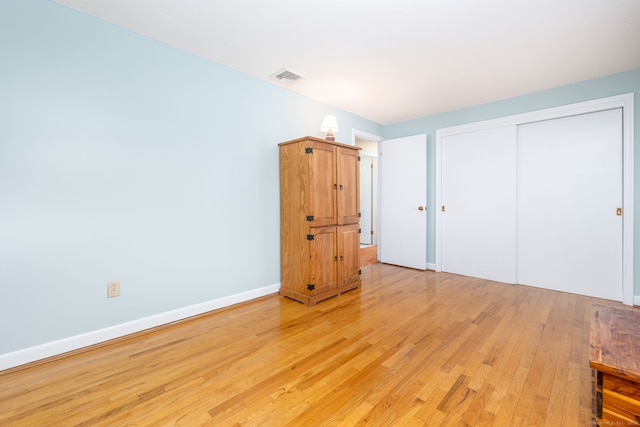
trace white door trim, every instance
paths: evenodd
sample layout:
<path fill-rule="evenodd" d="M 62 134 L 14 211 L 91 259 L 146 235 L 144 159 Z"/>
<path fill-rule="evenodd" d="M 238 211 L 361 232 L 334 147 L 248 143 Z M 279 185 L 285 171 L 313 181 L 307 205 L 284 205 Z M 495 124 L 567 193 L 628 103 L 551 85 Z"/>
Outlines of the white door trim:
<path fill-rule="evenodd" d="M 356 136 L 370 141 L 375 141 L 378 145 L 377 156 L 378 160 L 380 156 L 380 144 L 384 139 L 383 137 L 352 128 L 351 145 L 356 145 Z M 380 227 L 380 215 L 376 213 L 375 218 L 375 224 L 372 224 L 375 233 L 379 233 Z M 375 202 L 375 208 L 377 213 L 379 213 L 381 209 L 380 203 L 380 199 L 378 196 Z M 377 238 L 379 236 L 376 236 L 377 251 L 376 258 L 380 260 L 380 243 Z M 380 187 L 380 173 L 378 173 L 376 185 L 379 190 Z"/>
<path fill-rule="evenodd" d="M 437 129 L 436 134 L 435 158 L 436 168 L 435 184 L 436 188 L 436 203 L 435 218 L 436 226 L 435 235 L 436 241 L 435 262 L 436 271 L 441 271 L 441 249 L 442 245 L 441 224 L 441 211 L 442 201 L 441 197 L 442 171 L 441 159 L 442 149 L 442 137 L 497 127 L 522 124 L 615 108 L 623 108 L 623 289 L 622 302 L 627 305 L 633 305 L 634 301 L 633 265 L 634 257 L 633 235 L 634 231 L 634 93 L 620 95 L 541 110 L 447 128 Z"/>
<path fill-rule="evenodd" d="M 352 129 L 352 135 L 350 144 L 355 146 L 356 138 L 357 137 L 359 137 L 368 140 L 377 142 L 381 142 L 384 138 L 380 136 L 372 134 L 362 131 L 356 129 Z"/>

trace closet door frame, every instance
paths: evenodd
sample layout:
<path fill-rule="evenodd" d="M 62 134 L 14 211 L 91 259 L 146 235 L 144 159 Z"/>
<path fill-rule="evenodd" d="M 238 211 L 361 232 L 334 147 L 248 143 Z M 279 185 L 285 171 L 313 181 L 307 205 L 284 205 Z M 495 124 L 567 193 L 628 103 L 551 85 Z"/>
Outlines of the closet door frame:
<path fill-rule="evenodd" d="M 634 93 L 620 95 L 509 116 L 436 130 L 435 160 L 436 164 L 435 176 L 436 198 L 435 262 L 435 268 L 437 272 L 442 271 L 442 213 L 440 208 L 442 204 L 442 137 L 512 125 L 517 125 L 616 108 L 622 108 L 623 120 L 623 217 L 623 268 L 622 275 L 623 281 L 622 302 L 627 305 L 634 305 L 634 289 L 633 276 L 634 248 L 633 243 L 634 227 Z"/>

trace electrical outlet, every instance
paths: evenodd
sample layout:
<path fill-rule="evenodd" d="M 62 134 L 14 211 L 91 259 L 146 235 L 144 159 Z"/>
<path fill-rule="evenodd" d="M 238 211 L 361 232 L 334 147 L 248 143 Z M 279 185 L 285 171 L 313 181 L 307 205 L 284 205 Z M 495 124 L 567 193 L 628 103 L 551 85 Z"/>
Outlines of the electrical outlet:
<path fill-rule="evenodd" d="M 116 297 L 120 296 L 120 282 L 118 281 L 109 281 L 108 284 L 108 298 Z"/>

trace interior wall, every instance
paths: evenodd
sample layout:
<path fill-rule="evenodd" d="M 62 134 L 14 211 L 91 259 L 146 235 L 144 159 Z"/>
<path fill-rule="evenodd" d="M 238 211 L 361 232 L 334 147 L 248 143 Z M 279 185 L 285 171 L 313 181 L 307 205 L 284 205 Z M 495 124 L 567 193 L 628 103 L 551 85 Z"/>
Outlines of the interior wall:
<path fill-rule="evenodd" d="M 306 135 L 324 137 L 318 127 L 325 114 L 336 114 L 341 130 L 336 139 L 346 143 L 352 128 L 382 135 L 383 126 L 297 95 L 284 88 L 245 75 L 46 0 L 3 0 L 0 4 L 0 260 L 0 354 L 7 353 L 280 282 L 278 143 Z M 107 299 L 107 281 L 121 280 L 121 297 Z"/>
<path fill-rule="evenodd" d="M 634 179 L 635 223 L 640 224 L 640 166 L 640 109 L 638 98 L 640 91 L 640 69 L 564 86 L 487 104 L 385 126 L 385 139 L 397 138 L 424 133 L 428 135 L 427 155 L 428 159 L 427 171 L 428 175 L 427 201 L 431 208 L 435 203 L 435 129 L 443 128 L 528 112 L 627 93 L 635 93 L 635 111 L 634 166 L 636 171 Z M 429 263 L 435 263 L 435 209 L 428 209 L 427 226 L 427 258 Z M 634 270 L 640 273 L 640 227 L 636 225 L 634 240 Z M 634 295 L 640 295 L 640 274 L 636 274 L 634 280 Z"/>

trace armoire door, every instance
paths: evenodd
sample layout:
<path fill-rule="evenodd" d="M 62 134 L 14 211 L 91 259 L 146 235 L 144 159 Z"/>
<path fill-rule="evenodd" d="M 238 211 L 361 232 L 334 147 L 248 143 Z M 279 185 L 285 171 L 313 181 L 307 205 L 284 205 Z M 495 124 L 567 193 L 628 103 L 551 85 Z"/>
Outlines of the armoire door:
<path fill-rule="evenodd" d="M 359 202 L 360 184 L 359 161 L 359 151 L 348 149 L 340 147 L 336 147 L 336 157 L 337 175 L 336 179 L 337 189 L 337 224 L 351 224 L 359 222 L 360 207 Z"/>
<path fill-rule="evenodd" d="M 314 143 L 309 145 L 312 151 L 307 154 L 309 161 L 309 189 L 313 189 L 309 193 L 311 212 L 302 214 L 314 216 L 313 226 L 319 226 L 336 224 L 337 220 L 336 193 L 336 172 L 335 147 L 331 145 L 319 143 Z"/>
<path fill-rule="evenodd" d="M 622 108 L 602 111 L 520 125 L 518 129 L 518 235 L 517 258 L 518 283 L 533 286 L 620 301 L 622 300 L 622 230 L 622 192 L 623 188 L 622 151 Z"/>
<path fill-rule="evenodd" d="M 313 236 L 313 240 L 307 241 L 311 247 L 310 253 L 311 259 L 311 273 L 310 284 L 314 286 L 313 295 L 321 294 L 325 292 L 329 292 L 338 288 L 338 264 L 337 231 L 336 226 L 326 226 L 324 227 L 316 227 L 310 228 L 310 232 Z"/>
<path fill-rule="evenodd" d="M 338 251 L 338 273 L 339 287 L 348 287 L 349 284 L 359 282 L 360 278 L 360 265 L 359 250 L 360 246 L 359 242 L 360 238 L 359 228 L 359 224 L 350 224 L 337 227 Z"/>

